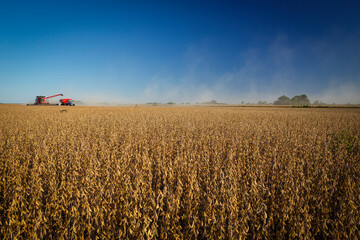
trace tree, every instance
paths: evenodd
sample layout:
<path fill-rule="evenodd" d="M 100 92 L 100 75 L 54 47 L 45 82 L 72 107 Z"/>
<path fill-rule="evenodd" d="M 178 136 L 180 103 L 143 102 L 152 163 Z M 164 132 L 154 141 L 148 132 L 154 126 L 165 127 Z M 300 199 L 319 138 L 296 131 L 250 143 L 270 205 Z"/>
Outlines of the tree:
<path fill-rule="evenodd" d="M 297 95 L 290 99 L 290 98 L 284 95 L 278 98 L 278 100 L 273 103 L 276 105 L 310 105 L 310 101 L 305 93 L 301 95 Z"/>
<path fill-rule="evenodd" d="M 212 100 L 208 102 L 204 102 L 203 104 L 217 104 L 219 103 L 215 100 Z"/>
<path fill-rule="evenodd" d="M 294 105 L 310 105 L 310 101 L 307 96 L 308 95 L 303 94 L 299 96 L 298 95 L 293 97 L 291 100 L 291 104 Z"/>
<path fill-rule="evenodd" d="M 301 96 L 300 94 L 300 100 L 302 105 L 310 105 L 310 101 L 306 94 L 302 94 Z"/>
<path fill-rule="evenodd" d="M 313 103 L 313 105 L 324 105 L 327 104 L 323 102 L 318 100 L 315 100 Z"/>
<path fill-rule="evenodd" d="M 277 100 L 273 103 L 276 105 L 288 105 L 292 104 L 290 102 L 290 98 L 284 95 L 280 97 L 279 96 L 278 100 Z"/>

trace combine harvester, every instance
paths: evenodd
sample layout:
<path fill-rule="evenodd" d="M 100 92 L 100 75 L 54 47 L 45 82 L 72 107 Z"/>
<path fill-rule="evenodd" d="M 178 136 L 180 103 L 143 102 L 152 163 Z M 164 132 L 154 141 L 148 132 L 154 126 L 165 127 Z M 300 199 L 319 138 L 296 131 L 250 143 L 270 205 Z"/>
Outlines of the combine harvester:
<path fill-rule="evenodd" d="M 26 104 L 29 106 L 37 105 L 48 106 L 56 106 L 59 104 L 51 104 L 45 100 L 47 100 L 47 99 L 59 96 L 63 96 L 63 94 L 56 94 L 58 95 L 48 96 L 50 97 L 40 96 L 36 96 L 35 103 L 33 104 Z"/>

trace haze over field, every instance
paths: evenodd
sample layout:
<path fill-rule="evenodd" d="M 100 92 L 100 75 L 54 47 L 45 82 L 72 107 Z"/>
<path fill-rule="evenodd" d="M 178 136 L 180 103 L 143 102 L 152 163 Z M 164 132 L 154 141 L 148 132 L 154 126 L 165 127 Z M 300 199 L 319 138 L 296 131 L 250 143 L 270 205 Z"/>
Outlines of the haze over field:
<path fill-rule="evenodd" d="M 332 3 L 328 1 L 257 1 L 179 1 L 170 3 L 166 1 L 132 1 L 128 3 L 121 1 L 1 1 L 0 6 L 0 102 L 33 102 L 36 95 L 51 95 L 62 92 L 67 97 L 86 102 L 139 103 L 154 102 L 203 102 L 215 99 L 219 102 L 233 103 L 266 101 L 273 102 L 281 95 L 293 96 L 306 93 L 312 102 L 318 100 L 329 103 L 360 103 L 360 3 L 354 0 Z"/>

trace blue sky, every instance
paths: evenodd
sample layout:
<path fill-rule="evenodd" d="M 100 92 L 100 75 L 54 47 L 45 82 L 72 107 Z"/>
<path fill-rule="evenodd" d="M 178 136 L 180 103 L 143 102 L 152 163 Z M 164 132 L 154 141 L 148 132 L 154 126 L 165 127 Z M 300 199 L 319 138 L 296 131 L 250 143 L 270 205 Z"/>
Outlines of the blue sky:
<path fill-rule="evenodd" d="M 321 100 L 330 103 L 360 103 L 360 1 L 265 1 L 259 0 L 245 1 L 40 1 L 0 1 L 0 102 L 33 102 L 35 96 L 62 93 L 67 97 L 88 102 L 132 103 L 159 102 L 200 102 L 212 100 L 231 103 L 266 101 L 272 102 L 284 94 L 290 97 L 305 93 L 312 101 Z"/>

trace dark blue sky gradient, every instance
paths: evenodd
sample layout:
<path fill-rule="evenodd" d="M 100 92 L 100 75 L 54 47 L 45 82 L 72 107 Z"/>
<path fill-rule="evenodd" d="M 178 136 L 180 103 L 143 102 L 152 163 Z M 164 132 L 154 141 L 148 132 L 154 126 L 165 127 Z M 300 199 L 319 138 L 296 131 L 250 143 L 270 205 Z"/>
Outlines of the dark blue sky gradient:
<path fill-rule="evenodd" d="M 260 100 L 274 101 L 279 96 L 285 94 L 290 96 L 306 93 L 313 100 L 342 103 L 360 103 L 359 91 L 360 87 L 360 5 L 358 1 L 331 2 L 327 1 L 256 1 L 134 1 L 130 3 L 118 1 L 1 1 L 0 9 L 0 102 L 31 102 L 36 95 L 50 95 L 62 92 L 68 97 L 88 102 L 139 103 L 152 101 L 199 102 L 214 99 L 228 103 L 253 102 Z"/>

